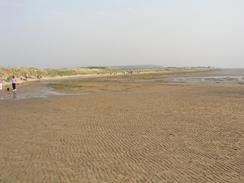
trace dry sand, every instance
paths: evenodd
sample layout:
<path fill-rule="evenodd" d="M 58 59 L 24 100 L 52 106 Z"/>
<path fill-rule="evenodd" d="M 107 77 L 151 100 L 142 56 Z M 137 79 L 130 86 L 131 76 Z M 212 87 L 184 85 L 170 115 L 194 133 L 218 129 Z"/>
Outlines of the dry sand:
<path fill-rule="evenodd" d="M 145 87 L 141 85 L 124 90 L 98 91 L 82 96 L 67 96 L 51 97 L 44 99 L 37 99 L 0 101 L 0 183 L 84 183 L 88 182 L 95 183 L 138 183 L 145 182 L 159 183 L 163 182 L 172 183 L 244 183 L 244 87 L 240 85 L 212 85 L 206 84 L 202 85 L 157 83 Z"/>

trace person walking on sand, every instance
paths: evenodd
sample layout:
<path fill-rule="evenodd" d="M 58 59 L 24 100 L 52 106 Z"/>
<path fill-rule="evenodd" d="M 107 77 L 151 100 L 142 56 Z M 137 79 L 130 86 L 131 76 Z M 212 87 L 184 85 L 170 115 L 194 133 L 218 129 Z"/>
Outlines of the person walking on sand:
<path fill-rule="evenodd" d="M 4 90 L 3 89 L 3 79 L 0 75 L 0 91 Z"/>
<path fill-rule="evenodd" d="M 17 81 L 14 75 L 12 78 L 12 91 L 15 92 L 16 92 L 16 87 Z"/>

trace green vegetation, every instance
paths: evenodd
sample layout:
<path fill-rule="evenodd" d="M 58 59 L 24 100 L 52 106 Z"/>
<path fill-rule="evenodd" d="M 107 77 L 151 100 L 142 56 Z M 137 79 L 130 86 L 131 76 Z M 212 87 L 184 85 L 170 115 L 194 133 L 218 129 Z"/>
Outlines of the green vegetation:
<path fill-rule="evenodd" d="M 68 80 L 64 80 L 54 83 L 49 84 L 49 87 L 59 90 L 78 92 L 85 92 L 108 91 L 120 91 L 141 87 L 149 87 L 154 85 L 158 85 L 159 82 L 163 83 L 162 77 L 168 74 L 187 73 L 192 72 L 196 72 L 207 71 L 210 69 L 204 68 L 151 68 L 149 69 L 144 69 L 138 72 L 138 69 L 137 72 L 140 73 L 145 73 L 143 74 L 123 75 L 119 75 L 111 77 L 109 77 L 103 76 L 105 77 L 88 78 Z"/>
<path fill-rule="evenodd" d="M 8 67 L 0 67 L 0 75 L 5 78 L 11 77 L 11 76 L 15 75 L 17 77 L 25 76 L 29 76 L 31 79 L 31 77 L 35 77 L 39 75 L 47 76 L 48 74 L 46 70 L 45 69 L 29 68 L 24 68 Z"/>
<path fill-rule="evenodd" d="M 63 81 L 56 83 L 52 83 L 48 85 L 48 86 L 58 90 L 68 91 L 77 92 L 87 92 L 106 91 L 121 91 L 126 90 L 137 87 L 145 86 L 144 84 L 140 83 L 125 82 L 121 80 L 120 82 L 119 77 L 118 78 L 117 76 L 118 80 L 112 80 L 112 78 L 99 78 L 83 79 L 77 80 Z"/>
<path fill-rule="evenodd" d="M 72 68 L 52 69 L 47 69 L 33 68 L 29 68 L 19 67 L 21 68 L 13 67 L 0 67 L 0 76 L 6 79 L 7 82 L 13 75 L 17 77 L 17 78 L 36 79 L 44 78 L 49 77 L 53 77 L 72 76 L 79 75 L 98 74 L 103 74 L 113 72 L 119 72 L 119 69 L 113 69 L 102 67 L 98 67 L 78 68 Z"/>
<path fill-rule="evenodd" d="M 51 69 L 29 68 L 19 67 L 21 68 L 13 67 L 0 67 L 0 76 L 4 78 L 8 82 L 13 75 L 14 75 L 18 78 L 23 79 L 21 80 L 38 79 L 50 77 L 62 77 L 67 76 L 88 75 L 98 75 L 102 74 L 117 75 L 122 75 L 126 74 L 129 75 L 148 74 L 153 73 L 166 74 L 175 73 L 203 71 L 209 70 L 209 68 L 202 67 L 194 68 L 180 68 L 170 67 L 172 68 L 156 67 L 137 67 L 97 67 L 93 66 L 95 67 L 83 67 L 71 68 Z"/>

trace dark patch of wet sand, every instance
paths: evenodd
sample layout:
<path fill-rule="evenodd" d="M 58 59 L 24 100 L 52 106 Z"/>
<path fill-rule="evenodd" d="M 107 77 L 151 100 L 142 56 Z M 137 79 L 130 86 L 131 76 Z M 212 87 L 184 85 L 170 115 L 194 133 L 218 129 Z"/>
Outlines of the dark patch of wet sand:
<path fill-rule="evenodd" d="M 167 81 L 182 83 L 233 83 L 244 84 L 244 69 L 217 69 L 219 70 L 215 70 L 208 72 L 194 73 L 188 74 L 182 74 L 170 76 L 165 79 Z"/>

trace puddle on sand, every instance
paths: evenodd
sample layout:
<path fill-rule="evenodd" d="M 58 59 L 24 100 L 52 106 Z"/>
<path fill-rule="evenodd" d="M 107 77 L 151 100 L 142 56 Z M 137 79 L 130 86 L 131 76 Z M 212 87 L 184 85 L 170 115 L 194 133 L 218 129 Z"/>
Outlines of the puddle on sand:
<path fill-rule="evenodd" d="M 17 91 L 18 92 L 14 93 L 11 91 L 5 91 L 7 90 L 0 91 L 0 100 L 9 100 L 13 99 L 16 100 L 20 100 L 34 98 L 45 98 L 51 96 L 68 96 L 81 95 L 79 94 L 69 93 L 57 91 L 47 86 L 47 83 L 43 83 L 39 82 L 41 83 L 36 83 L 24 85 L 20 85 L 17 89 Z"/>
<path fill-rule="evenodd" d="M 241 76 L 239 77 L 233 76 L 229 77 L 221 76 L 216 77 L 218 76 L 214 77 L 181 77 L 169 78 L 165 79 L 171 81 L 176 82 L 193 83 L 237 83 L 244 84 L 244 80 Z"/>
<path fill-rule="evenodd" d="M 169 81 L 184 83 L 235 83 L 244 84 L 244 69 L 221 69 L 223 70 L 218 70 L 210 72 L 202 73 L 198 73 L 182 75 L 168 77 L 164 80 Z"/>

